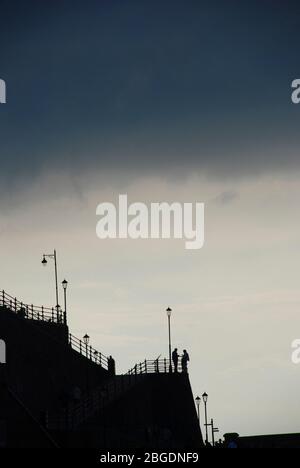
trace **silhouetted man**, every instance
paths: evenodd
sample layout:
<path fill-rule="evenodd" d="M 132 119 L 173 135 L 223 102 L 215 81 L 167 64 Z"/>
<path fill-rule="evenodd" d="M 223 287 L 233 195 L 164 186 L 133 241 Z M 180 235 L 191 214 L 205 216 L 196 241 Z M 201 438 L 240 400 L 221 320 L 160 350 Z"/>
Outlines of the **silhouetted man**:
<path fill-rule="evenodd" d="M 108 361 L 108 371 L 110 374 L 110 375 L 114 376 L 115 374 L 116 369 L 115 368 L 115 360 L 111 357 L 113 356 L 109 356 Z"/>
<path fill-rule="evenodd" d="M 25 308 L 21 307 L 18 311 L 17 313 L 19 317 L 21 317 L 23 319 L 27 318 L 26 317 L 26 312 Z"/>
<path fill-rule="evenodd" d="M 182 367 L 182 371 L 183 373 L 187 373 L 187 367 L 189 360 L 190 360 L 189 355 L 186 350 L 183 350 L 183 354 L 181 360 Z"/>
<path fill-rule="evenodd" d="M 176 347 L 172 353 L 172 359 L 174 367 L 174 372 L 177 373 L 178 369 L 178 362 L 179 356 L 178 354 L 177 349 Z"/>

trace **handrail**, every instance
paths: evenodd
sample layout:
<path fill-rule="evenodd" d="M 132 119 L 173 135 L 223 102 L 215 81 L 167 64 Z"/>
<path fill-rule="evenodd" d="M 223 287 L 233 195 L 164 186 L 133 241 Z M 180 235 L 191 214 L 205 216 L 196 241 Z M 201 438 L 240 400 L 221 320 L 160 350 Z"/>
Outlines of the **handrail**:
<path fill-rule="evenodd" d="M 48 415 L 47 420 L 47 428 L 50 430 L 75 430 L 78 426 L 94 416 L 98 412 L 103 411 L 106 406 L 143 379 L 146 374 L 150 374 L 157 373 L 166 374 L 170 372 L 169 364 L 170 360 L 166 359 L 146 360 L 136 365 L 125 374 L 115 377 L 101 386 L 91 390 L 82 396 L 78 402 L 70 402 L 65 409 L 65 410 L 57 414 Z M 182 373 L 182 367 L 179 361 L 177 371 Z M 172 372 L 175 370 L 173 365 Z"/>
<path fill-rule="evenodd" d="M 46 426 L 48 430 L 75 430 L 78 426 L 94 416 L 99 412 L 103 411 L 105 407 L 122 395 L 135 385 L 143 376 L 134 376 L 122 374 L 108 381 L 103 385 L 96 388 L 84 395 L 82 397 L 79 402 L 70 402 L 64 410 L 56 414 L 48 414 L 46 420 Z"/>
<path fill-rule="evenodd" d="M 18 300 L 14 297 L 8 294 L 3 289 L 0 293 L 0 306 L 7 308 L 12 312 L 25 319 L 32 320 L 51 322 L 58 324 L 64 324 L 63 319 L 63 314 L 60 308 L 58 309 L 41 306 L 28 305 Z M 68 335 L 68 343 L 71 347 L 74 350 L 96 364 L 106 369 L 109 369 L 109 358 L 89 345 L 85 345 L 82 341 L 70 333 Z"/>
<path fill-rule="evenodd" d="M 69 333 L 69 344 L 72 348 L 73 349 L 93 362 L 101 367 L 108 369 L 109 365 L 109 358 L 102 353 L 98 351 L 91 346 L 90 345 L 86 345 L 82 340 Z"/>
<path fill-rule="evenodd" d="M 125 374 L 127 375 L 145 374 L 154 373 L 170 373 L 170 363 L 169 359 L 164 358 L 164 359 L 149 360 L 145 360 L 142 362 L 136 365 Z M 180 362 L 178 362 L 177 372 L 182 372 L 182 367 Z M 171 366 L 172 372 L 174 372 L 174 366 L 172 363 Z"/>
<path fill-rule="evenodd" d="M 0 306 L 9 308 L 13 312 L 24 318 L 41 321 L 45 321 L 57 323 L 63 323 L 63 314 L 60 308 L 59 309 L 46 307 L 42 306 L 37 306 L 26 304 L 20 301 L 15 297 L 8 295 L 3 289 L 0 294 Z"/>

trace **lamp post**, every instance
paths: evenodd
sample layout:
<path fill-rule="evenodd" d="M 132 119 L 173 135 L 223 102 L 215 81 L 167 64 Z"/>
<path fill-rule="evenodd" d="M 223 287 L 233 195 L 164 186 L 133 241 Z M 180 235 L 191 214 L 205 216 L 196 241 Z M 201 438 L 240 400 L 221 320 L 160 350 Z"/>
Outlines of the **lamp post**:
<path fill-rule="evenodd" d="M 87 357 L 86 364 L 86 387 L 87 393 L 89 390 L 89 370 L 88 353 L 88 347 L 90 338 L 89 335 L 85 334 L 83 338 L 83 341 L 86 347 L 86 359 Z"/>
<path fill-rule="evenodd" d="M 168 319 L 168 331 L 169 349 L 169 372 L 172 373 L 172 361 L 171 344 L 171 323 L 170 325 L 172 310 L 169 306 L 166 310 Z"/>
<path fill-rule="evenodd" d="M 220 430 L 216 427 L 214 427 L 214 421 L 215 420 L 211 419 L 211 423 L 212 437 L 212 446 L 215 447 L 215 433 L 218 433 L 219 431 Z"/>
<path fill-rule="evenodd" d="M 57 256 L 56 251 L 55 249 L 53 254 L 43 254 L 42 264 L 43 266 L 47 266 L 47 258 L 50 258 L 54 260 L 55 274 L 55 283 L 56 297 L 56 301 L 57 319 L 58 323 L 59 321 L 59 302 L 58 287 L 58 283 L 57 264 Z"/>
<path fill-rule="evenodd" d="M 83 338 L 83 341 L 86 347 L 86 356 L 88 359 L 88 347 L 90 338 L 89 335 L 85 334 Z"/>
<path fill-rule="evenodd" d="M 64 279 L 63 283 L 62 281 L 62 285 L 64 292 L 64 325 L 67 325 L 67 302 L 66 295 L 68 283 L 69 282 Z"/>
<path fill-rule="evenodd" d="M 207 414 L 207 405 L 208 395 L 205 391 L 205 393 L 203 393 L 202 398 L 204 403 L 205 409 L 205 423 L 206 439 L 206 443 L 208 443 L 208 431 Z"/>
<path fill-rule="evenodd" d="M 198 395 L 195 399 L 196 404 L 197 408 L 197 413 L 199 425 L 200 425 L 200 405 L 201 399 Z"/>

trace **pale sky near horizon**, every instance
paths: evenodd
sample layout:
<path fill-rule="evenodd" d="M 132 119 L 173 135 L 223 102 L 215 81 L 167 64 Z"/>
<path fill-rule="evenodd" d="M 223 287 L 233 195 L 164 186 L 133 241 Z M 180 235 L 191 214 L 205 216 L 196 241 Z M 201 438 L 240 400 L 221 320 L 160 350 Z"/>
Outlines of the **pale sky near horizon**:
<path fill-rule="evenodd" d="M 172 343 L 191 354 L 190 374 L 194 395 L 209 393 L 209 414 L 223 433 L 235 431 L 244 434 L 299 432 L 298 397 L 300 382 L 300 366 L 291 363 L 291 342 L 300 337 L 299 246 L 299 130 L 300 106 L 291 104 L 291 81 L 299 75 L 298 53 L 300 12 L 297 2 L 259 1 L 219 1 L 161 2 L 135 1 L 85 2 L 64 0 L 59 2 L 2 1 L 0 37 L 0 78 L 7 80 L 8 102 L 0 107 L 0 247 L 1 257 L 0 288 L 28 303 L 54 305 L 53 265 L 42 270 L 41 255 L 57 248 L 60 280 L 69 280 L 68 309 L 70 328 L 79 338 L 88 332 L 93 346 L 115 357 L 120 373 L 145 359 L 168 354 L 166 306 L 172 307 Z M 205 246 L 199 251 L 184 250 L 184 240 L 99 240 L 96 236 L 96 206 L 103 201 L 116 202 L 120 193 L 127 193 L 130 202 L 205 202 Z"/>

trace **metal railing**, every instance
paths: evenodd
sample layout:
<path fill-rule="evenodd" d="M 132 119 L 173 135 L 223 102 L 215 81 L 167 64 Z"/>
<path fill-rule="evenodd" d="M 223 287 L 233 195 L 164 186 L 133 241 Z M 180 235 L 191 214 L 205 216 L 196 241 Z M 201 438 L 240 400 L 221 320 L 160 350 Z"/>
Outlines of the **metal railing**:
<path fill-rule="evenodd" d="M 42 321 L 52 323 L 60 324 L 64 325 L 62 309 L 51 308 L 42 306 L 41 307 L 27 304 L 8 294 L 3 289 L 0 293 L 0 307 L 3 307 L 16 314 L 20 317 L 29 320 Z M 70 333 L 68 335 L 68 342 L 71 348 L 94 363 L 106 369 L 109 367 L 109 359 L 102 353 L 98 351 L 91 346 L 87 345 L 81 340 Z"/>
<path fill-rule="evenodd" d="M 16 298 L 11 296 L 2 289 L 0 296 L 0 306 L 5 307 L 9 309 L 17 314 L 21 317 L 28 319 L 34 320 L 51 322 L 58 323 L 63 323 L 63 314 L 61 309 L 52 308 L 41 306 L 37 306 L 26 304 L 20 301 Z"/>
<path fill-rule="evenodd" d="M 96 364 L 106 369 L 108 369 L 109 365 L 109 358 L 102 353 L 98 351 L 91 346 L 90 345 L 86 345 L 82 340 L 69 333 L 69 344 L 72 348 L 74 350 Z"/>
<path fill-rule="evenodd" d="M 170 363 L 169 359 L 164 358 L 164 359 L 149 360 L 145 360 L 141 363 L 137 364 L 131 369 L 127 372 L 127 375 L 145 374 L 154 373 L 169 373 L 170 371 Z M 178 363 L 177 372 L 181 372 L 182 370 L 181 366 L 180 361 Z M 174 366 L 175 365 L 171 364 L 172 370 L 173 373 L 175 370 Z"/>
<path fill-rule="evenodd" d="M 100 387 L 96 388 L 83 396 L 78 402 L 72 402 L 68 404 L 66 408 L 57 414 L 47 415 L 46 420 L 46 426 L 48 430 L 57 430 L 61 431 L 68 430 L 74 430 L 98 413 L 104 410 L 107 406 L 118 398 L 136 384 L 143 377 L 138 375 L 121 375 L 113 378 Z"/>
<path fill-rule="evenodd" d="M 167 359 L 157 359 L 155 360 L 146 360 L 136 365 L 125 374 L 112 378 L 100 387 L 91 390 L 83 395 L 78 402 L 70 402 L 64 410 L 56 414 L 47 415 L 46 425 L 49 430 L 56 430 L 61 431 L 70 430 L 74 430 L 98 413 L 102 411 L 111 403 L 121 396 L 125 392 L 144 379 L 146 374 L 150 374 L 157 373 L 166 374 L 170 372 L 169 363 L 171 362 Z M 182 372 L 180 362 L 176 371 Z M 173 365 L 172 372 L 175 370 Z"/>

